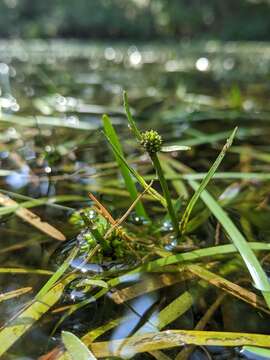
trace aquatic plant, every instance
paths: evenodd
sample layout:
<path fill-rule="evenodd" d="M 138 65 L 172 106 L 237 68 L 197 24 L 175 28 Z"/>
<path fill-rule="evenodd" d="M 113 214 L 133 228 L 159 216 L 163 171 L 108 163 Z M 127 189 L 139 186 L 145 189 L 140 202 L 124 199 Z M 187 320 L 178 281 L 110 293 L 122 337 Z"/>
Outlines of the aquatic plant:
<path fill-rule="evenodd" d="M 60 336 L 60 331 L 68 326 L 63 322 L 73 314 L 74 319 L 81 308 L 86 308 L 87 317 L 92 309 L 87 307 L 105 297 L 117 308 L 122 305 L 130 310 L 139 297 L 164 289 L 169 295 L 164 304 L 154 304 L 143 314 L 136 314 L 139 320 L 126 337 L 104 341 L 96 341 L 100 336 L 113 333 L 116 328 L 131 322 L 130 315 L 116 312 L 114 319 L 106 319 L 98 326 L 87 323 L 90 328 L 78 332 L 80 338 L 71 333 L 62 330 L 62 343 L 42 358 L 63 359 L 67 356 L 74 356 L 75 351 L 86 358 L 123 356 L 147 352 L 159 360 L 169 358 L 161 350 L 175 348 L 176 359 L 187 359 L 197 346 L 208 345 L 230 347 L 244 346 L 244 351 L 267 356 L 270 342 L 269 335 L 237 331 L 226 331 L 221 327 L 212 332 L 211 321 L 218 309 L 230 299 L 235 299 L 259 314 L 261 321 L 270 319 L 269 283 L 263 267 L 262 254 L 267 254 L 270 249 L 268 242 L 254 242 L 251 227 L 241 218 L 241 228 L 229 214 L 227 206 L 237 199 L 241 204 L 240 188 L 235 192 L 223 192 L 222 196 L 208 185 L 216 179 L 270 180 L 268 174 L 252 172 L 216 172 L 228 151 L 242 151 L 231 147 L 237 131 L 220 133 L 216 139 L 228 139 L 207 173 L 196 174 L 189 166 L 167 153 L 189 149 L 182 144 L 164 146 L 164 141 L 156 130 L 140 131 L 131 113 L 126 94 L 124 94 L 124 103 L 129 126 L 136 140 L 136 153 L 148 153 L 147 174 L 138 161 L 134 167 L 131 160 L 124 152 L 120 139 L 108 116 L 103 116 L 104 133 L 112 150 L 112 155 L 116 162 L 112 163 L 100 187 L 94 190 L 98 195 L 89 194 L 90 200 L 84 202 L 85 206 L 76 211 L 68 207 L 61 207 L 71 213 L 70 220 L 72 239 L 63 246 L 58 269 L 53 273 L 47 270 L 26 268 L 0 268 L 0 273 L 50 276 L 30 302 L 0 329 L 0 354 L 5 356 L 12 346 L 43 317 L 53 319 L 53 332 Z M 85 200 L 86 196 L 63 195 L 52 198 L 30 199 L 18 194 L 7 193 L 3 191 L 0 215 L 5 216 L 14 213 L 28 221 L 23 210 L 37 206 L 60 207 L 53 201 L 70 203 Z M 110 212 L 105 201 L 98 199 L 101 193 L 113 196 L 120 194 L 128 205 L 125 211 L 120 204 L 116 212 Z M 201 319 L 188 331 L 181 321 L 193 306 Z M 0 301 L 6 301 L 30 292 L 29 286 L 1 294 Z M 63 240 L 63 236 L 56 236 L 59 232 L 40 221 L 37 229 L 59 240 Z M 215 242 L 206 243 L 203 237 L 205 225 L 212 238 L 215 230 Z M 244 196 L 252 205 L 257 194 L 244 192 Z M 79 293 L 81 297 L 62 302 L 70 292 Z M 199 141 L 212 141 L 213 135 L 206 136 Z M 101 271 L 92 271 L 91 265 L 98 265 Z M 217 218 L 216 227 L 213 231 L 213 218 Z M 231 310 L 224 307 L 224 311 L 231 316 Z M 18 202 L 11 201 L 7 196 L 17 198 Z M 80 260 L 80 265 L 76 268 L 74 262 Z M 29 224 L 37 225 L 30 221 L 31 217 L 28 212 Z M 244 210 L 240 209 L 239 214 L 244 214 Z M 208 323 L 209 331 L 205 329 Z M 256 288 L 252 287 L 252 280 Z M 64 312 L 62 316 L 55 316 Z"/>

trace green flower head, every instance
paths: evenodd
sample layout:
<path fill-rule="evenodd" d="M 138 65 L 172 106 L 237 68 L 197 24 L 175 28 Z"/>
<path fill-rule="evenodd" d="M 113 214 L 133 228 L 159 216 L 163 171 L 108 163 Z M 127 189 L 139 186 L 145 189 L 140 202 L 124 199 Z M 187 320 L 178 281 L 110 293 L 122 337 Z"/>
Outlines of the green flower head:
<path fill-rule="evenodd" d="M 162 142 L 163 142 L 162 137 L 157 133 L 159 132 L 152 130 L 148 130 L 150 131 L 145 131 L 145 132 L 141 134 L 141 144 L 145 149 L 148 153 L 153 154 L 161 150 Z"/>

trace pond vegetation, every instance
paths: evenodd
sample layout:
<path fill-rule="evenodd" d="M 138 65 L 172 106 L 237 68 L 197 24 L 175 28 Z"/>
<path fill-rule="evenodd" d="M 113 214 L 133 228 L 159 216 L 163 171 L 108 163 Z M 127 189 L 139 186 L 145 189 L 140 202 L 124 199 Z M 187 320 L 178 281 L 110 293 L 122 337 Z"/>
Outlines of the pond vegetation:
<path fill-rule="evenodd" d="M 1 281 L 0 304 L 1 308 L 0 353 L 4 359 L 93 359 L 97 358 L 172 359 L 269 359 L 270 345 L 269 317 L 270 313 L 269 254 L 270 247 L 269 200 L 269 89 L 270 49 L 265 45 L 210 42 L 169 46 L 158 44 L 137 47 L 120 44 L 109 46 L 102 44 L 88 45 L 77 42 L 33 42 L 1 41 L 0 46 L 1 123 L 0 150 Z M 258 62 L 255 54 L 264 54 Z"/>

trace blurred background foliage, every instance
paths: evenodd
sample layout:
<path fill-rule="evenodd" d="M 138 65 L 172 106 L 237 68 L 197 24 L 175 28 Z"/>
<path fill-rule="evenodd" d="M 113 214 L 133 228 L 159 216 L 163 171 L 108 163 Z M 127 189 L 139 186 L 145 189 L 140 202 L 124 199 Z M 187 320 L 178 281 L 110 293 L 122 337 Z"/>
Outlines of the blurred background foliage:
<path fill-rule="evenodd" d="M 270 40 L 270 1 L 232 0 L 221 1 L 213 0 L 75 0 L 0 0 L 0 37 L 43 38 L 61 37 L 76 38 L 137 38 L 146 40 L 158 38 L 187 39 L 255 40 Z"/>

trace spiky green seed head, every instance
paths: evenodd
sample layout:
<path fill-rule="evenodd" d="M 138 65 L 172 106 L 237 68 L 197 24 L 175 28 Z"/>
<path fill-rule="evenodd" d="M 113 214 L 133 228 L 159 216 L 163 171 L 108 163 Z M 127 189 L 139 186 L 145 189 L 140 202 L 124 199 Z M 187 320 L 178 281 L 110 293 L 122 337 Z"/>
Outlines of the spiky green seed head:
<path fill-rule="evenodd" d="M 145 131 L 145 132 L 141 134 L 141 144 L 145 149 L 148 153 L 153 154 L 158 152 L 161 148 L 163 142 L 162 137 L 157 133 L 159 132 L 152 130 L 148 130 L 150 131 Z"/>

